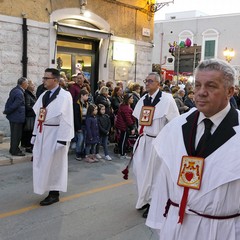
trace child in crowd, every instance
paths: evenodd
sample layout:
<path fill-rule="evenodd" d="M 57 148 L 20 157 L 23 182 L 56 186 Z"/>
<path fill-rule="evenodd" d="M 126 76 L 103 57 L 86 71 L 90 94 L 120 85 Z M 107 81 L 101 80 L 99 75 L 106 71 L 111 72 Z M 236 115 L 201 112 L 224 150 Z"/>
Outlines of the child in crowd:
<path fill-rule="evenodd" d="M 74 123 L 75 131 L 76 147 L 75 152 L 76 150 L 76 157 L 75 159 L 79 161 L 86 156 L 85 155 L 85 131 L 86 127 L 85 122 L 87 113 L 88 103 L 88 98 L 89 94 L 87 90 L 82 89 L 79 94 L 78 101 L 77 99 L 76 103 L 73 103 L 74 113 Z"/>
<path fill-rule="evenodd" d="M 96 105 L 94 104 L 90 104 L 87 111 L 86 124 L 86 156 L 85 161 L 90 163 L 97 162 L 99 161 L 93 153 L 95 153 L 96 144 L 99 143 L 99 131 L 97 117 L 96 117 L 98 109 Z"/>
<path fill-rule="evenodd" d="M 119 109 L 116 116 L 115 125 L 116 129 L 120 131 L 120 138 L 118 144 L 120 156 L 120 159 L 125 159 L 129 157 L 127 156 L 126 155 L 126 149 L 128 138 L 130 134 L 134 134 L 135 132 L 136 125 L 135 124 L 135 119 L 132 114 L 133 112 L 132 108 L 130 106 L 133 102 L 133 94 L 131 93 L 125 93 L 123 98 L 123 102 L 120 104 Z"/>
<path fill-rule="evenodd" d="M 108 137 L 111 126 L 111 124 L 110 117 L 106 114 L 105 113 L 105 107 L 103 104 L 99 104 L 98 107 L 98 117 L 97 115 L 98 120 L 99 134 L 100 140 L 96 147 L 96 157 L 100 159 L 101 158 L 102 158 L 100 154 L 99 153 L 99 149 L 100 143 L 103 147 L 106 161 L 107 160 L 110 161 L 113 159 L 109 156 L 107 142 L 108 144 Z"/>

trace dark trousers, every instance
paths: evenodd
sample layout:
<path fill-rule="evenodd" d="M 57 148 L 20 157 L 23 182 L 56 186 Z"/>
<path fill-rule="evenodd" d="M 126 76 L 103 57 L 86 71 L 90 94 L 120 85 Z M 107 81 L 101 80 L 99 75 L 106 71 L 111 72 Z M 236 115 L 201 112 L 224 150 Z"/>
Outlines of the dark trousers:
<path fill-rule="evenodd" d="M 124 156 L 126 152 L 126 148 L 129 135 L 127 130 L 125 131 L 121 131 L 120 134 L 120 138 L 118 144 L 119 152 L 121 156 Z"/>
<path fill-rule="evenodd" d="M 22 151 L 20 149 L 19 147 L 22 136 L 23 123 L 16 123 L 10 122 L 10 130 L 11 134 L 10 141 L 10 148 L 9 152 L 12 154 L 16 154 Z"/>
<path fill-rule="evenodd" d="M 23 131 L 22 134 L 21 142 L 21 146 L 27 148 L 32 148 L 33 146 L 30 141 L 31 141 L 32 135 L 32 131 Z"/>

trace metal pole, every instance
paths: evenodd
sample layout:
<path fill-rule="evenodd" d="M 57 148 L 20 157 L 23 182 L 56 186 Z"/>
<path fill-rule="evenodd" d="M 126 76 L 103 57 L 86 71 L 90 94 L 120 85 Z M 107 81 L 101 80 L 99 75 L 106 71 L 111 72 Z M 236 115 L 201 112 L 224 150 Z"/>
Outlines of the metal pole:
<path fill-rule="evenodd" d="M 23 45 L 22 53 L 23 51 L 22 58 L 22 75 L 23 77 L 27 77 L 27 65 L 28 61 L 27 52 L 27 30 L 28 32 L 27 24 L 27 20 L 24 16 L 23 20 L 22 29 L 23 36 L 23 40 L 22 47 Z"/>
<path fill-rule="evenodd" d="M 162 31 L 160 38 L 161 40 L 160 45 L 161 43 L 160 48 L 160 65 L 162 65 L 162 59 L 163 45 L 163 37 L 164 33 Z"/>
<path fill-rule="evenodd" d="M 135 73 L 134 82 L 136 82 L 137 74 L 137 51 L 135 54 Z"/>
<path fill-rule="evenodd" d="M 178 55 L 177 68 L 177 86 L 179 82 L 179 71 L 180 57 L 180 48 L 178 45 Z"/>

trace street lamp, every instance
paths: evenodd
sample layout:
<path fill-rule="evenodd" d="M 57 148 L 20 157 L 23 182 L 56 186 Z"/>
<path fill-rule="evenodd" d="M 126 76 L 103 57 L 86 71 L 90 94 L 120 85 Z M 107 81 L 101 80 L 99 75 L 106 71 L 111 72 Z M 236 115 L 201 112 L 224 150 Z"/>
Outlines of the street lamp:
<path fill-rule="evenodd" d="M 227 46 L 223 52 L 223 54 L 227 62 L 230 62 L 235 55 L 235 50 L 234 52 L 233 48 L 229 48 L 228 50 Z"/>

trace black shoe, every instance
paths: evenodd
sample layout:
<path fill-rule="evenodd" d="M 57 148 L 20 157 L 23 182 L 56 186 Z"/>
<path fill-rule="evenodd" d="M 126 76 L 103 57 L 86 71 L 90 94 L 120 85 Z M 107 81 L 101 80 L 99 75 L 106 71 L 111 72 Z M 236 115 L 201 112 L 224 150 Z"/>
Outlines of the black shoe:
<path fill-rule="evenodd" d="M 143 210 L 149 207 L 150 205 L 148 203 L 146 204 L 137 210 Z"/>
<path fill-rule="evenodd" d="M 15 154 L 11 154 L 14 156 L 25 156 L 25 154 L 21 152 L 19 152 Z"/>
<path fill-rule="evenodd" d="M 150 204 L 144 212 L 142 216 L 143 218 L 147 218 L 148 216 L 148 211 L 149 213 Z"/>
<path fill-rule="evenodd" d="M 40 202 L 40 206 L 45 206 L 50 205 L 59 201 L 59 197 L 57 196 L 49 196 L 47 197 L 43 200 Z"/>

